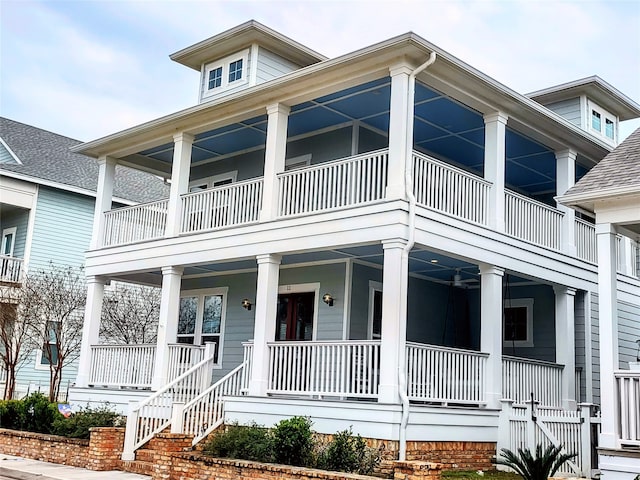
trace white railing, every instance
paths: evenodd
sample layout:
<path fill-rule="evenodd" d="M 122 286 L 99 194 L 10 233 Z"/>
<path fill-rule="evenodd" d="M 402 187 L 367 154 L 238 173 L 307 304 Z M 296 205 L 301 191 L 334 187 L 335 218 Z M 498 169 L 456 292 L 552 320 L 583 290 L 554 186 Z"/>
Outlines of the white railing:
<path fill-rule="evenodd" d="M 22 278 L 23 264 L 24 260 L 21 258 L 12 257 L 3 255 L 0 255 L 0 282 L 15 283 L 19 283 Z"/>
<path fill-rule="evenodd" d="M 199 192 L 187 194 L 181 197 L 182 203 L 181 233 L 190 233 L 249 223 L 258 221 L 260 210 L 262 206 L 262 199 L 263 179 L 250 180 L 213 188 Z"/>
<path fill-rule="evenodd" d="M 416 152 L 413 152 L 413 191 L 418 204 L 465 220 L 484 225 L 487 223 L 488 209 L 488 198 L 491 182 L 440 161 Z"/>
<path fill-rule="evenodd" d="M 342 160 L 294 170 L 278 174 L 279 190 L 279 216 L 287 216 L 347 207 L 373 202 L 384 198 L 387 178 L 388 150 L 380 150 Z"/>
<path fill-rule="evenodd" d="M 223 423 L 224 417 L 224 406 L 223 397 L 228 396 L 237 396 L 241 394 L 242 388 L 243 375 L 246 363 L 243 363 L 182 407 L 180 403 L 173 406 L 180 410 L 172 416 L 177 421 L 172 423 L 171 429 L 172 433 L 182 433 L 194 435 L 192 445 L 196 444 Z"/>
<path fill-rule="evenodd" d="M 408 342 L 406 347 L 407 393 L 410 400 L 448 403 L 481 404 L 486 403 L 485 394 L 485 375 L 487 354 L 480 352 L 437 346 L 413 343 Z"/>
<path fill-rule="evenodd" d="M 103 246 L 108 246 L 124 244 L 140 241 L 153 239 L 163 237 L 165 230 L 168 205 L 168 199 L 159 201 L 121 208 L 105 212 L 105 220 Z"/>
<path fill-rule="evenodd" d="M 562 376 L 563 366 L 553 363 L 529 359 L 503 356 L 502 365 L 502 386 L 503 398 L 508 398 L 519 404 L 530 400 L 533 392 L 534 399 L 544 406 L 561 407 L 562 403 Z"/>
<path fill-rule="evenodd" d="M 89 384 L 101 386 L 134 387 L 150 388 L 153 375 L 156 345 L 97 345 L 91 346 L 91 366 Z"/>
<path fill-rule="evenodd" d="M 375 398 L 378 394 L 380 355 L 380 341 L 337 341 L 335 342 L 277 342 L 268 344 L 270 362 L 268 393 L 275 394 L 285 394 Z"/>
<path fill-rule="evenodd" d="M 630 275 L 636 277 L 640 277 L 640 243 L 632 240 L 631 243 L 631 249 L 630 253 L 631 257 L 631 270 Z"/>
<path fill-rule="evenodd" d="M 167 378 L 169 382 L 181 375 L 188 370 L 194 365 L 198 363 L 204 359 L 205 346 L 184 344 L 169 344 L 169 368 Z M 209 348 L 215 348 L 215 344 L 214 346 Z"/>
<path fill-rule="evenodd" d="M 619 432 L 619 440 L 622 445 L 627 445 L 640 446 L 640 372 L 632 371 L 619 371 L 614 373 L 616 381 L 617 395 L 617 421 Z"/>
<path fill-rule="evenodd" d="M 615 238 L 616 256 L 616 271 L 621 273 L 625 273 L 626 268 L 625 267 L 625 244 L 624 237 L 618 234 Z"/>
<path fill-rule="evenodd" d="M 173 404 L 177 402 L 186 404 L 195 398 L 212 384 L 212 376 L 214 363 L 215 343 L 209 343 L 205 351 L 205 358 L 190 369 L 141 402 L 131 405 L 127 418 L 124 446 L 121 460 L 133 460 L 135 456 L 134 452 L 155 435 L 169 426 L 171 418 Z"/>
<path fill-rule="evenodd" d="M 595 225 L 580 219 L 575 219 L 575 240 L 578 258 L 593 263 L 597 263 L 597 243 L 595 229 Z"/>
<path fill-rule="evenodd" d="M 253 341 L 242 343 L 244 352 L 243 359 L 243 363 L 245 367 L 242 371 L 242 393 L 248 393 L 249 385 L 252 373 L 253 344 Z"/>
<path fill-rule="evenodd" d="M 508 190 L 505 193 L 505 229 L 506 233 L 520 239 L 551 249 L 560 250 L 562 243 L 561 227 L 563 215 L 561 211 L 537 201 Z"/>

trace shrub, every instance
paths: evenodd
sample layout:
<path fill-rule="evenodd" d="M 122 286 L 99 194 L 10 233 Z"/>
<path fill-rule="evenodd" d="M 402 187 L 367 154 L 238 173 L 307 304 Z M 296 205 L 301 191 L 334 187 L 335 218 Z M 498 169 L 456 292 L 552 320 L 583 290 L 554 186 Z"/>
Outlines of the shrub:
<path fill-rule="evenodd" d="M 20 430 L 22 425 L 24 422 L 24 406 L 22 400 L 7 400 L 3 401 L 0 401 L 0 428 L 4 428 L 16 430 Z"/>
<path fill-rule="evenodd" d="M 52 433 L 67 437 L 88 439 L 90 435 L 90 429 L 94 427 L 110 427 L 122 425 L 123 421 L 120 415 L 109 408 L 108 403 L 103 406 L 95 408 L 86 407 L 66 418 L 60 415 L 53 423 L 52 428 Z"/>
<path fill-rule="evenodd" d="M 537 444 L 535 454 L 535 458 L 529 449 L 519 449 L 517 454 L 508 449 L 502 449 L 500 457 L 496 463 L 508 466 L 514 470 L 526 480 L 546 480 L 554 475 L 559 468 L 567 461 L 578 455 L 561 453 L 562 446 L 549 445 L 543 452 L 542 444 Z"/>
<path fill-rule="evenodd" d="M 300 416 L 280 421 L 273 430 L 274 453 L 275 461 L 278 463 L 297 466 L 311 466 L 313 457 L 314 446 L 313 435 L 311 428 L 311 422 L 309 418 Z"/>
<path fill-rule="evenodd" d="M 241 426 L 236 423 L 228 426 L 224 431 L 216 433 L 204 446 L 204 453 L 209 455 L 221 457 L 242 459 L 263 462 L 273 462 L 273 439 L 271 433 L 268 429 L 256 425 L 255 423 L 247 426 Z"/>
<path fill-rule="evenodd" d="M 46 396 L 39 392 L 35 392 L 22 400 L 22 420 L 20 428 L 22 430 L 39 433 L 52 433 L 53 423 L 56 418 L 62 417 L 58 411 L 56 403 L 51 403 Z"/>
<path fill-rule="evenodd" d="M 374 469 L 380 462 L 380 455 L 378 450 L 368 447 L 364 439 L 359 435 L 354 437 L 350 429 L 336 433 L 326 447 L 318 453 L 317 464 L 318 468 L 329 470 L 353 473 L 366 474 L 372 473 Z"/>

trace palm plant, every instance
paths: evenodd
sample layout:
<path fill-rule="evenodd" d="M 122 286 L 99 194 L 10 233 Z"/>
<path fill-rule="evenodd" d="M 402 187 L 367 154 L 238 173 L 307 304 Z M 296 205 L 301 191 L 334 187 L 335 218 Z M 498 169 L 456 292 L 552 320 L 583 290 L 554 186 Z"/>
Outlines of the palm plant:
<path fill-rule="evenodd" d="M 500 459 L 499 457 L 496 463 L 510 467 L 514 470 L 526 480 L 545 480 L 554 475 L 561 466 L 566 462 L 577 456 L 577 454 L 561 453 L 562 446 L 549 445 L 543 452 L 542 444 L 537 444 L 535 452 L 535 456 L 533 456 L 530 450 L 519 448 L 517 454 L 508 449 L 501 449 Z"/>

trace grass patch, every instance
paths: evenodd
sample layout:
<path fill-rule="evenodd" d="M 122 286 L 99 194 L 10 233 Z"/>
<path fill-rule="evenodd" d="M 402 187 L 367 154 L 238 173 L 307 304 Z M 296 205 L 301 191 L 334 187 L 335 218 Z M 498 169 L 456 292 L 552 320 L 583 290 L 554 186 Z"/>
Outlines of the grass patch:
<path fill-rule="evenodd" d="M 442 478 L 448 480 L 521 480 L 520 476 L 512 472 L 507 472 L 495 470 L 484 471 L 482 475 L 473 470 L 446 470 L 442 472 Z"/>

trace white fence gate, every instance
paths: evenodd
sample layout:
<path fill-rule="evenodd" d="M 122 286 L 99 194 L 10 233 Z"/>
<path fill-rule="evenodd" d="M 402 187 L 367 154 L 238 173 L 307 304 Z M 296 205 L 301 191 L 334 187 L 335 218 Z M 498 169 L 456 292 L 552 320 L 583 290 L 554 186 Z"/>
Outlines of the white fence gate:
<path fill-rule="evenodd" d="M 537 407 L 536 402 L 529 401 L 522 405 L 513 405 L 512 401 L 504 400 L 500 421 L 500 428 L 498 446 L 498 456 L 502 448 L 506 448 L 517 453 L 518 449 L 523 449 L 527 448 L 533 452 L 539 443 L 545 448 L 552 444 L 556 446 L 561 445 L 563 453 L 576 453 L 576 457 L 563 465 L 557 473 L 572 476 L 591 477 L 592 459 L 592 424 L 599 424 L 599 419 L 591 416 L 591 404 L 580 404 L 579 410 L 571 411 L 547 407 Z"/>

